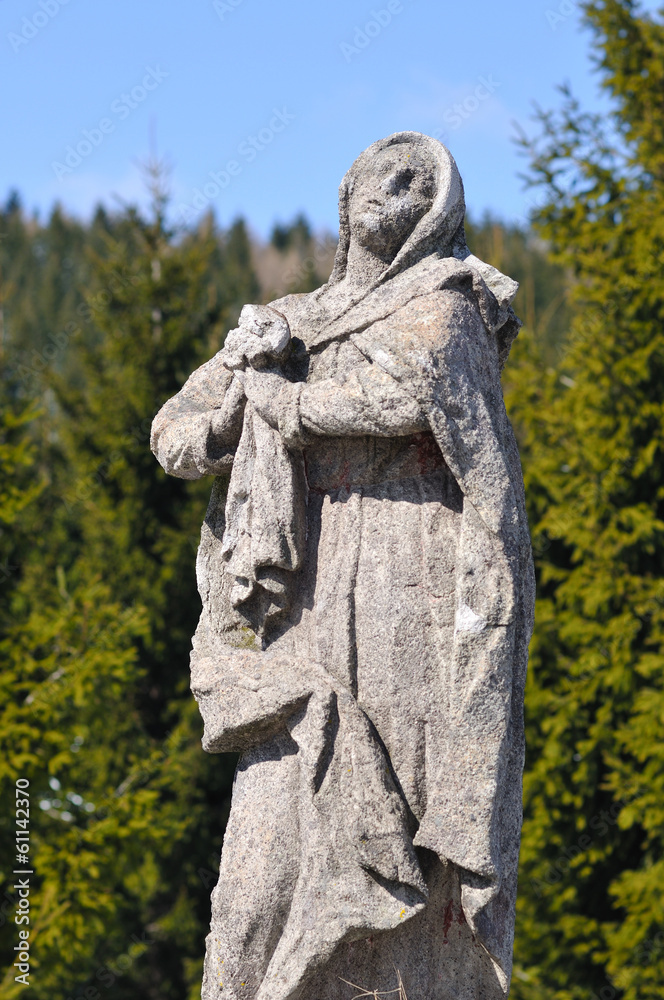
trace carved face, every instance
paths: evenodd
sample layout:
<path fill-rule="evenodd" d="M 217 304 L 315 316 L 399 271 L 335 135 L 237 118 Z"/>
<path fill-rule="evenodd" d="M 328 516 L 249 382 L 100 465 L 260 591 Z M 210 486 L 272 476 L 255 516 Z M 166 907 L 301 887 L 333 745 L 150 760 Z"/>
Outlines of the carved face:
<path fill-rule="evenodd" d="M 420 220 L 431 207 L 435 192 L 434 167 L 414 145 L 404 143 L 384 149 L 375 155 L 371 170 L 363 170 L 354 181 L 350 196 L 349 217 L 352 238 L 362 246 L 386 259 L 393 258 Z"/>

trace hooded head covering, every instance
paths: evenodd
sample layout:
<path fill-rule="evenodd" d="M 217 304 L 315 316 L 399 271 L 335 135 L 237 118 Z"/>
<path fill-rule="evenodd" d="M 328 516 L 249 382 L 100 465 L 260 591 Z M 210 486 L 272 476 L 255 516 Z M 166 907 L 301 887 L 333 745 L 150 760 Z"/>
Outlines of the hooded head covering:
<path fill-rule="evenodd" d="M 397 133 L 375 142 L 362 152 L 344 176 L 339 189 L 339 243 L 328 287 L 342 280 L 346 274 L 351 235 L 349 212 L 350 202 L 356 178 L 362 173 L 371 169 L 371 162 L 377 154 L 393 146 L 407 144 L 415 147 L 434 168 L 435 193 L 431 207 L 419 221 L 393 261 L 380 278 L 381 284 L 427 257 L 454 257 L 477 271 L 503 308 L 510 305 L 518 289 L 518 283 L 471 253 L 467 245 L 464 224 L 466 210 L 463 185 L 456 162 L 448 149 L 437 140 L 417 132 L 407 131 Z"/>

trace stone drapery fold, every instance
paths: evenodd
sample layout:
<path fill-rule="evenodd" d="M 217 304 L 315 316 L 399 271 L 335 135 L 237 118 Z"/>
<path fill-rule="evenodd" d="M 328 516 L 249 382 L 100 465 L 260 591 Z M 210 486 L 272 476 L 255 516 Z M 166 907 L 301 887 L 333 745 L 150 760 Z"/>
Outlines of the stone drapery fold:
<path fill-rule="evenodd" d="M 428 895 L 409 830 L 409 816 L 383 748 L 372 724 L 349 692 L 317 664 L 300 662 L 294 658 L 226 647 L 199 631 L 192 655 L 192 686 L 206 722 L 203 747 L 210 752 L 247 750 L 285 727 L 299 746 L 301 792 L 297 802 L 300 824 L 306 826 L 307 836 L 302 840 L 299 872 L 287 918 L 256 1000 L 288 1000 L 301 982 L 329 960 L 339 943 L 363 933 L 394 928 L 423 909 Z M 342 811 L 343 824 L 333 818 Z"/>
<path fill-rule="evenodd" d="M 306 531 L 306 483 L 301 452 L 289 451 L 279 431 L 271 428 L 248 403 L 245 408 L 242 433 L 233 464 L 228 491 L 222 550 L 226 571 L 234 581 L 229 598 L 234 608 L 245 605 L 245 610 L 260 634 L 269 618 L 287 610 L 292 573 L 302 566 Z"/>
<path fill-rule="evenodd" d="M 444 459 L 464 494 L 461 535 L 457 556 L 456 591 L 457 624 L 450 673 L 446 679 L 448 732 L 446 742 L 431 755 L 439 764 L 430 803 L 414 842 L 457 864 L 462 880 L 462 900 L 467 920 L 490 955 L 506 989 L 511 971 L 521 810 L 521 775 L 523 763 L 522 701 L 534 603 L 534 577 L 518 452 L 501 397 L 500 373 L 506 325 L 511 338 L 519 327 L 506 301 L 500 304 L 480 273 L 467 261 L 431 256 L 372 291 L 362 301 L 315 334 L 315 346 L 348 337 L 369 360 L 390 374 L 422 407 Z M 431 325 L 432 303 L 438 292 L 456 291 L 462 307 L 444 331 Z M 297 298 L 278 303 L 294 331 L 301 330 Z M 422 317 L 408 331 L 391 318 L 407 306 Z"/>

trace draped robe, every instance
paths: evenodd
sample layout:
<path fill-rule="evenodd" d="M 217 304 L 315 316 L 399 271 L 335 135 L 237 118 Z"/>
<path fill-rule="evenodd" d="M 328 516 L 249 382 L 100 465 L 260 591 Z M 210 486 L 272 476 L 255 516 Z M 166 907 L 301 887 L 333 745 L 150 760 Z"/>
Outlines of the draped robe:
<path fill-rule="evenodd" d="M 152 448 L 167 472 L 189 478 L 217 474 L 197 561 L 203 611 L 192 654 L 192 684 L 205 721 L 204 746 L 212 752 L 241 751 L 208 941 L 203 996 L 283 1000 L 302 996 L 343 997 L 341 978 L 374 989 L 393 989 L 398 957 L 420 947 L 430 957 L 405 989 L 411 999 L 441 1000 L 504 997 L 510 974 L 521 806 L 523 692 L 533 605 L 533 576 L 519 459 L 500 388 L 501 338 L 511 318 L 471 265 L 434 255 L 409 268 L 322 327 L 312 326 L 310 296 L 289 296 L 273 304 L 286 318 L 309 363 L 305 380 L 285 381 L 275 428 L 262 422 L 223 363 L 223 351 L 197 371 L 155 419 Z M 239 441 L 237 467 L 227 489 L 227 474 Z"/>

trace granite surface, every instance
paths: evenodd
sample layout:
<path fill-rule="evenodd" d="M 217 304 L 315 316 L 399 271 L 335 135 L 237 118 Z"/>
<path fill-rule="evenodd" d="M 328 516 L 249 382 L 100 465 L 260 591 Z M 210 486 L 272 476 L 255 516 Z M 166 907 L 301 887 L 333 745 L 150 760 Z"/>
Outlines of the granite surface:
<path fill-rule="evenodd" d="M 524 683 L 534 604 L 533 573 L 518 452 L 503 403 L 500 374 L 520 325 L 510 306 L 518 285 L 469 253 L 464 234 L 465 196 L 456 164 L 444 145 L 410 131 L 374 143 L 356 160 L 340 186 L 340 242 L 331 279 L 316 292 L 245 307 L 221 352 L 195 372 L 155 418 L 151 447 L 165 471 L 183 478 L 215 477 L 196 564 L 203 611 L 193 643 L 190 680 L 204 720 L 204 749 L 241 752 L 212 910 L 202 995 L 205 1000 L 344 1000 L 367 990 L 420 1000 L 498 1000 L 509 990 L 521 814 Z"/>

